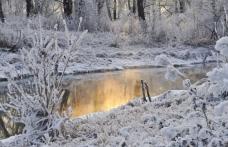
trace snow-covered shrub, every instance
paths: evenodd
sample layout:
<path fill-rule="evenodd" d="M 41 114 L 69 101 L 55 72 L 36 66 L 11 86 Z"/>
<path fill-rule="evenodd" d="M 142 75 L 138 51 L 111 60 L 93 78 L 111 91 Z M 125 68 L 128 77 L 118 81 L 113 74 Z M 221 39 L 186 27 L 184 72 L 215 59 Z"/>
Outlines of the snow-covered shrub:
<path fill-rule="evenodd" d="M 0 48 L 6 48 L 10 50 L 14 50 L 14 49 L 22 47 L 22 41 L 24 37 L 24 35 L 22 31 L 16 28 L 11 28 L 6 25 L 1 25 L 0 30 Z"/>
<path fill-rule="evenodd" d="M 209 90 L 212 91 L 215 96 L 221 95 L 223 92 L 228 91 L 228 64 L 224 64 L 224 65 L 221 66 L 223 67 L 219 67 L 215 68 L 211 71 L 207 73 L 208 79 L 212 82 L 214 82 L 214 84 L 210 86 Z"/>
<path fill-rule="evenodd" d="M 57 36 L 55 32 L 52 37 L 44 36 L 40 21 L 40 31 L 35 33 L 32 48 L 22 48 L 20 51 L 20 64 L 21 70 L 16 67 L 12 67 L 9 63 L 5 63 L 14 71 L 9 71 L 5 73 L 8 78 L 9 102 L 3 105 L 2 108 L 6 111 L 10 111 L 11 114 L 14 121 L 17 122 L 23 123 L 25 126 L 22 133 L 18 138 L 18 140 L 23 140 L 26 145 L 38 145 L 42 143 L 46 143 L 54 140 L 58 136 L 63 135 L 62 129 L 63 123 L 67 120 L 69 116 L 61 113 L 60 111 L 60 107 L 63 100 L 63 86 L 62 88 L 63 77 L 67 67 L 70 59 L 75 56 L 79 47 L 82 38 L 86 31 L 81 34 L 78 38 L 70 35 L 67 28 L 65 22 L 65 36 L 67 40 L 67 45 L 65 49 L 58 47 Z M 23 73 L 18 73 L 18 75 L 12 74 L 13 73 L 22 71 L 22 69 L 32 76 L 30 80 L 21 83 L 15 80 L 15 78 L 22 78 Z M 57 24 L 55 28 L 57 31 Z"/>
<path fill-rule="evenodd" d="M 191 109 L 194 113 L 189 114 L 189 120 L 194 119 L 194 117 L 202 117 L 204 121 L 198 122 L 197 127 L 199 124 L 200 128 L 195 128 L 190 127 L 190 134 L 188 137 L 184 135 L 186 137 L 181 137 L 172 142 L 170 142 L 170 146 L 180 145 L 183 146 L 183 144 L 197 144 L 200 146 L 217 146 L 215 145 L 221 146 L 225 144 L 224 138 L 218 139 L 222 134 L 222 136 L 226 133 L 221 131 L 216 132 L 215 129 L 225 129 L 228 110 L 227 108 L 228 104 L 227 105 L 228 87 L 228 64 L 223 62 L 221 67 L 216 67 L 206 75 L 209 77 L 205 80 L 201 80 L 193 84 L 191 82 L 189 79 L 183 80 L 183 86 L 189 93 L 189 101 L 192 105 Z M 222 38 L 219 42 L 217 40 L 216 49 L 221 52 L 219 53 L 224 52 L 224 57 L 227 48 L 227 44 L 226 39 Z M 171 72 L 167 75 L 171 75 L 168 77 L 175 77 L 175 70 L 169 66 Z M 163 135 L 169 133 L 163 131 Z M 213 113 L 213 117 L 211 116 L 211 112 Z M 173 137 L 169 137 L 168 136 L 169 140 Z M 189 142 L 189 138 L 191 141 Z"/>
<path fill-rule="evenodd" d="M 226 63 L 222 63 L 221 67 L 217 67 L 215 68 L 211 71 L 207 73 L 208 79 L 212 82 L 215 84 L 211 84 L 210 88 L 209 89 L 214 95 L 215 96 L 221 96 L 228 91 L 228 63 L 227 65 L 226 60 L 223 61 Z M 226 58 L 228 57 L 228 37 L 224 37 L 222 38 L 216 42 L 215 49 L 219 51 L 222 56 Z M 226 97 L 226 94 L 223 96 Z"/>
<path fill-rule="evenodd" d="M 200 97 L 206 100 L 215 101 L 215 99 L 223 99 L 227 96 L 228 86 L 228 64 L 224 62 L 226 62 L 225 59 L 224 61 L 221 65 L 216 67 L 209 72 L 207 74 L 208 77 L 207 80 L 201 80 L 204 82 L 198 81 L 198 82 L 194 84 L 188 83 L 191 81 L 184 81 L 183 84 L 186 89 L 190 90 L 190 93 L 198 97 Z M 228 41 L 227 37 L 224 37 L 217 41 L 215 46 L 216 50 L 220 51 L 220 55 L 226 56 L 226 53 L 228 49 Z M 198 84 L 200 83 L 201 85 Z M 187 84 L 187 88 L 186 86 Z"/>
<path fill-rule="evenodd" d="M 228 101 L 223 101 L 225 102 L 222 102 L 216 106 L 215 105 L 214 111 L 216 115 L 221 116 L 224 114 L 225 115 L 227 115 L 228 113 Z"/>
<path fill-rule="evenodd" d="M 221 52 L 220 53 L 220 54 L 226 57 L 228 57 L 228 37 L 224 37 L 220 39 L 216 42 L 215 49 Z"/>

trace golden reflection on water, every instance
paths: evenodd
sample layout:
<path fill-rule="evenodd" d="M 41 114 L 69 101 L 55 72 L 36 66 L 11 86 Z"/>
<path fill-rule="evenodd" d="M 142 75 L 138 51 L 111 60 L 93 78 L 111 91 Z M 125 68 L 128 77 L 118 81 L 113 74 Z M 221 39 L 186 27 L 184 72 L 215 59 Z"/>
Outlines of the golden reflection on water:
<path fill-rule="evenodd" d="M 151 96 L 154 96 L 166 91 L 166 90 L 177 89 L 182 89 L 182 79 L 178 79 L 174 82 L 165 80 L 164 76 L 165 72 L 158 69 L 154 70 L 154 69 L 137 69 L 135 70 L 127 70 L 118 72 L 106 73 L 99 74 L 94 77 L 93 78 L 93 74 L 87 75 L 80 80 L 73 82 L 70 89 L 71 93 L 70 100 L 71 98 L 71 104 L 73 108 L 73 116 L 79 116 L 91 113 L 92 112 L 106 111 L 119 106 L 125 104 L 130 100 L 136 97 L 141 96 L 141 86 L 140 80 L 145 80 L 148 84 L 150 88 L 150 92 Z M 187 74 L 190 79 L 194 81 L 205 77 L 205 71 L 195 69 L 193 70 L 187 70 Z"/>

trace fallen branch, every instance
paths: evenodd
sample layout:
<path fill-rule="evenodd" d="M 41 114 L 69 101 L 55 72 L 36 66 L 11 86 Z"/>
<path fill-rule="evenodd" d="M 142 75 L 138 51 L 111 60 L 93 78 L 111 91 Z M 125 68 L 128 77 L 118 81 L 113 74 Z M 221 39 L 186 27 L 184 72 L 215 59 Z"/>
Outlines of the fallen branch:
<path fill-rule="evenodd" d="M 149 100 L 149 102 L 152 102 L 151 97 L 149 91 L 149 87 L 147 83 L 142 80 L 141 79 L 141 84 L 143 97 L 143 101 L 146 102 L 147 102 L 147 100 L 145 95 L 145 91 L 146 89 L 147 96 Z"/>

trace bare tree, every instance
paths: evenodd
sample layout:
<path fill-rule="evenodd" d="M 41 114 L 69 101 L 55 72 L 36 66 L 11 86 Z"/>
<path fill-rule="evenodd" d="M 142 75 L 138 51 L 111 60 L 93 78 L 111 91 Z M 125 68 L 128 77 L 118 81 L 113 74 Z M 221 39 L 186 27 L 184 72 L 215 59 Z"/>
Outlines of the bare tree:
<path fill-rule="evenodd" d="M 137 0 L 138 11 L 138 15 L 140 19 L 145 20 L 145 16 L 144 7 L 144 0 Z"/>
<path fill-rule="evenodd" d="M 110 0 L 106 0 L 106 2 L 107 12 L 110 20 L 112 20 L 112 16 L 110 8 Z"/>
<path fill-rule="evenodd" d="M 185 11 L 185 1 L 183 0 L 179 0 L 180 9 L 180 13 L 184 13 Z"/>
<path fill-rule="evenodd" d="M 223 36 L 228 35 L 228 13 L 225 6 L 224 7 L 224 14 L 225 12 L 224 16 L 225 14 L 224 19 L 224 23 L 223 25 L 224 29 L 223 27 L 224 31 Z"/>
<path fill-rule="evenodd" d="M 136 0 L 133 0 L 133 6 L 132 11 L 135 15 L 136 11 Z"/>
<path fill-rule="evenodd" d="M 63 0 L 63 1 L 64 14 L 67 18 L 68 17 L 72 14 L 73 5 L 73 1 L 71 0 Z"/>
<path fill-rule="evenodd" d="M 100 15 L 105 2 L 105 0 L 96 0 L 97 4 L 98 11 L 98 15 Z"/>
<path fill-rule="evenodd" d="M 130 12 L 131 10 L 131 0 L 128 0 L 128 8 Z"/>
<path fill-rule="evenodd" d="M 3 24 L 5 22 L 5 18 L 2 7 L 2 0 L 0 0 L 0 18 Z"/>
<path fill-rule="evenodd" d="M 175 0 L 174 4 L 175 3 L 174 5 L 175 7 L 175 13 L 178 13 L 178 0 Z"/>
<path fill-rule="evenodd" d="M 114 5 L 113 12 L 113 19 L 116 20 L 117 18 L 117 0 L 114 0 L 114 4 L 112 5 Z"/>
<path fill-rule="evenodd" d="M 26 9 L 27 17 L 30 17 L 34 8 L 32 0 L 26 0 Z"/>
<path fill-rule="evenodd" d="M 211 0 L 211 5 L 213 17 L 213 30 L 211 35 L 211 39 L 217 40 L 218 38 L 217 25 L 217 21 L 218 23 L 219 17 L 217 15 L 216 10 L 217 12 L 216 7 L 216 0 Z"/>

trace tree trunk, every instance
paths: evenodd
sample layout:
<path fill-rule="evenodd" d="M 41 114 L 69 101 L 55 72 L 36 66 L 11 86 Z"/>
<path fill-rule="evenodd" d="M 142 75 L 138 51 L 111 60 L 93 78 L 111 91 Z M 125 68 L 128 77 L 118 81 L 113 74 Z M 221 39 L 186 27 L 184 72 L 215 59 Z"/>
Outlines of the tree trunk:
<path fill-rule="evenodd" d="M 211 35 L 211 39 L 216 40 L 218 39 L 217 27 L 218 17 L 216 13 L 217 12 L 216 7 L 216 0 L 211 0 L 211 5 L 213 17 L 213 30 Z"/>
<path fill-rule="evenodd" d="M 5 18 L 2 7 L 2 0 L 0 0 L 0 18 L 3 24 L 5 22 Z"/>
<path fill-rule="evenodd" d="M 104 26 L 103 22 L 102 21 L 102 12 L 105 2 L 105 0 L 96 0 L 97 8 L 97 19 L 96 23 L 97 21 L 95 29 L 96 27 L 98 31 L 102 31 Z"/>
<path fill-rule="evenodd" d="M 64 16 L 65 15 L 67 17 L 71 16 L 73 7 L 73 4 L 72 0 L 63 0 Z"/>
<path fill-rule="evenodd" d="M 225 14 L 224 19 L 224 34 L 222 35 L 227 36 L 228 36 L 228 13 L 225 6 L 224 5 L 224 10 Z"/>
<path fill-rule="evenodd" d="M 151 9 L 153 10 L 151 10 L 152 12 L 152 23 L 151 21 L 152 25 L 152 34 L 156 34 L 155 31 L 156 19 L 157 17 L 156 16 L 155 3 L 154 1 L 153 1 Z"/>
<path fill-rule="evenodd" d="M 184 13 L 185 11 L 185 1 L 183 0 L 179 0 L 180 9 L 180 13 Z"/>
<path fill-rule="evenodd" d="M 100 15 L 105 2 L 105 0 L 95 0 L 97 1 L 98 15 Z"/>
<path fill-rule="evenodd" d="M 110 2 L 111 1 L 107 0 L 106 1 L 107 12 L 110 20 L 112 20 L 112 16 L 110 8 Z"/>
<path fill-rule="evenodd" d="M 117 0 L 114 0 L 114 4 L 113 13 L 113 19 L 116 20 L 117 18 Z"/>
<path fill-rule="evenodd" d="M 133 6 L 132 11 L 135 15 L 136 13 L 136 0 L 133 0 Z"/>
<path fill-rule="evenodd" d="M 78 26 L 80 30 L 77 31 L 79 31 L 84 30 L 86 27 L 87 20 L 86 15 L 86 5 L 85 0 L 75 0 L 74 3 L 74 8 L 75 6 L 74 12 L 75 10 L 75 14 L 76 24 L 77 22 L 76 26 Z M 81 23 L 80 18 L 82 18 L 82 22 Z M 80 28 L 79 26 L 80 24 Z"/>
<path fill-rule="evenodd" d="M 178 0 L 175 0 L 175 13 L 177 14 L 179 12 L 178 7 Z"/>
<path fill-rule="evenodd" d="M 27 17 L 30 17 L 32 13 L 34 6 L 33 8 L 33 4 L 32 0 L 26 0 L 26 9 Z"/>
<path fill-rule="evenodd" d="M 132 0 L 128 0 L 128 8 L 130 12 L 131 10 L 131 5 L 130 1 Z"/>
<path fill-rule="evenodd" d="M 144 5 L 144 0 L 137 0 L 138 14 L 139 18 L 142 20 L 146 20 L 145 17 L 144 7 L 143 3 Z"/>

